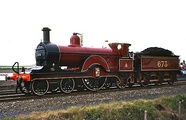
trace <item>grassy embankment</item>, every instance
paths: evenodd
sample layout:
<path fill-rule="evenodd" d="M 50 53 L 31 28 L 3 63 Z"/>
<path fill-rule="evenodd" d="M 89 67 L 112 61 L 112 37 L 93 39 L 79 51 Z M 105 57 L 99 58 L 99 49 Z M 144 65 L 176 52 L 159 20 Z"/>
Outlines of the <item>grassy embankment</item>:
<path fill-rule="evenodd" d="M 170 97 L 166 98 L 162 98 L 154 100 L 138 100 L 127 102 L 115 102 L 107 104 L 102 104 L 95 106 L 87 106 L 71 107 L 66 110 L 51 111 L 39 112 L 35 112 L 28 115 L 23 115 L 17 116 L 19 117 L 15 119 L 11 118 L 7 118 L 4 120 L 144 120 L 144 111 L 147 110 L 147 116 L 148 120 L 173 120 L 173 119 L 177 120 L 180 115 L 181 120 L 182 120 L 186 119 L 186 95 L 177 95 Z M 180 104 L 181 111 L 180 113 L 182 114 L 179 114 L 179 101 L 183 101 Z"/>

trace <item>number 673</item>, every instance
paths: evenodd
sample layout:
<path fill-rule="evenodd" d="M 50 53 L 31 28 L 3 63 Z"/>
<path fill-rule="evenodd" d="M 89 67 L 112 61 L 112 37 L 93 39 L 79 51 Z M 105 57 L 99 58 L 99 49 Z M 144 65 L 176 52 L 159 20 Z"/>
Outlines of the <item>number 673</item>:
<path fill-rule="evenodd" d="M 157 64 L 158 67 L 168 67 L 168 62 L 166 61 L 158 61 Z"/>

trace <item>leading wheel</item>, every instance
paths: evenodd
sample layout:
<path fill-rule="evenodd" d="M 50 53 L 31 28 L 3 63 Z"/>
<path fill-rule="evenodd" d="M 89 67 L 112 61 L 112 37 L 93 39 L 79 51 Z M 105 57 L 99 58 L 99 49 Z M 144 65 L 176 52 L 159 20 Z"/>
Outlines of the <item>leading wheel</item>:
<path fill-rule="evenodd" d="M 105 84 L 106 78 L 104 77 L 101 78 L 83 78 L 82 80 L 86 88 L 91 91 L 97 91 L 101 89 L 101 87 L 102 89 Z"/>
<path fill-rule="evenodd" d="M 35 95 L 40 96 L 41 96 L 47 93 L 49 88 L 49 85 L 48 80 L 34 80 L 32 83 L 32 90 Z"/>
<path fill-rule="evenodd" d="M 68 79 L 62 79 L 60 83 L 60 87 L 62 92 L 66 93 L 70 93 L 74 90 L 75 84 L 74 79 L 70 78 L 66 78 Z"/>

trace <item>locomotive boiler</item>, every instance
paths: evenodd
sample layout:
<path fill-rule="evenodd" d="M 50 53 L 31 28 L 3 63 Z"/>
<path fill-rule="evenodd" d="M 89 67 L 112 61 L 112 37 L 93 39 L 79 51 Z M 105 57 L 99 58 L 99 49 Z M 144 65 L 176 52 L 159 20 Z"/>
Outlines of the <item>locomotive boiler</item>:
<path fill-rule="evenodd" d="M 47 66 L 47 67 L 56 65 L 59 66 L 67 66 L 69 70 L 70 69 L 76 69 L 82 71 L 86 71 L 92 66 L 97 64 L 98 65 L 102 65 L 103 68 L 107 71 L 118 71 L 118 59 L 122 57 L 128 58 L 128 47 L 131 45 L 129 44 L 113 43 L 108 45 L 112 48 L 111 49 L 101 48 L 82 47 L 80 44 L 80 40 L 79 36 L 76 35 L 79 33 L 73 33 L 73 35 L 70 39 L 70 45 L 66 46 L 62 46 L 50 43 L 49 34 L 50 29 L 46 28 L 43 28 L 44 40 L 44 42 L 42 42 L 37 46 L 36 51 L 36 65 L 39 66 Z M 122 48 L 118 49 L 117 48 L 118 44 Z"/>
<path fill-rule="evenodd" d="M 54 92 L 59 90 L 65 93 L 69 93 L 75 90 L 88 90 L 95 91 L 106 88 L 109 88 L 114 85 L 121 89 L 125 88 L 127 85 L 131 87 L 134 84 L 139 83 L 143 86 L 148 86 L 151 81 L 159 85 L 166 81 L 170 84 L 174 82 L 179 69 L 179 56 L 173 55 L 157 54 L 155 55 L 150 53 L 146 54 L 142 53 L 140 54 L 136 53 L 132 55 L 129 51 L 130 44 L 126 43 L 110 43 L 108 48 L 101 48 L 85 47 L 81 46 L 81 41 L 78 33 L 74 33 L 70 39 L 70 44 L 66 46 L 57 45 L 50 42 L 50 29 L 46 27 L 42 29 L 43 33 L 43 41 L 38 44 L 35 54 L 36 62 L 37 67 L 33 67 L 29 73 L 25 73 L 24 68 L 20 74 L 19 69 L 19 64 L 17 61 L 12 67 L 13 71 L 17 73 L 7 78 L 17 80 L 18 87 L 22 92 L 27 93 L 33 93 L 40 96 L 45 94 L 49 91 Z M 165 49 L 161 49 L 162 51 L 166 51 Z"/>

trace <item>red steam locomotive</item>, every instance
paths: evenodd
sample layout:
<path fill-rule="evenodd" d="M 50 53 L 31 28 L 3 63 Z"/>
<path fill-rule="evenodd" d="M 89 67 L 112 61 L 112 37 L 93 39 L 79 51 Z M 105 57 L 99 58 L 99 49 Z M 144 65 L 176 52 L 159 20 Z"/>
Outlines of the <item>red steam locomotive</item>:
<path fill-rule="evenodd" d="M 126 85 L 131 86 L 134 84 L 138 83 L 143 86 L 147 86 L 153 82 L 160 86 L 165 81 L 171 84 L 175 83 L 176 76 L 179 72 L 179 56 L 173 55 L 173 52 L 160 48 L 152 48 L 148 50 L 133 54 L 129 52 L 129 48 L 130 44 L 122 43 L 110 43 L 109 46 L 111 48 L 102 48 L 82 47 L 80 38 L 76 32 L 70 39 L 70 45 L 66 46 L 62 46 L 50 43 L 50 29 L 46 27 L 42 29 L 43 33 L 43 41 L 37 46 L 35 54 L 36 62 L 37 67 L 33 67 L 31 71 L 28 73 L 25 72 L 24 67 L 20 73 L 19 70 L 19 64 L 17 61 L 12 67 L 13 71 L 16 73 L 11 76 L 9 75 L 7 79 L 17 80 L 17 85 L 16 92 L 18 88 L 25 93 L 33 93 L 36 95 L 41 96 L 45 94 L 49 91 L 53 91 L 52 92 L 60 90 L 65 93 L 69 93 L 75 90 L 83 90 L 87 89 L 92 91 L 96 91 L 104 88 L 108 88 L 112 86 L 116 86 L 121 89 L 125 88 Z"/>

